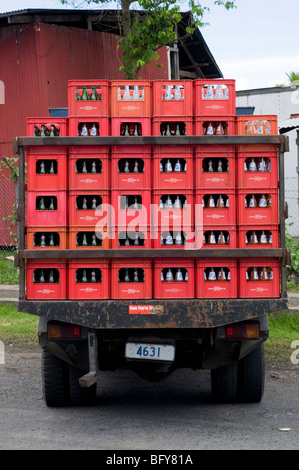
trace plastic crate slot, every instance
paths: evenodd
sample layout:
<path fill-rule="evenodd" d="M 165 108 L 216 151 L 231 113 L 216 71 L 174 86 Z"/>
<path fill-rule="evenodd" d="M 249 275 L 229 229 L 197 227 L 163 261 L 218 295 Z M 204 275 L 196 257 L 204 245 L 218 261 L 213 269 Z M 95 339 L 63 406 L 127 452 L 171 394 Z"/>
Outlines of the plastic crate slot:
<path fill-rule="evenodd" d="M 33 236 L 33 246 L 42 248 L 45 247 L 59 247 L 60 245 L 60 234 L 57 232 L 35 232 Z"/>
<path fill-rule="evenodd" d="M 33 271 L 33 283 L 36 284 L 55 283 L 59 283 L 59 278 L 60 278 L 59 274 L 59 270 L 55 268 L 38 268 Z"/>

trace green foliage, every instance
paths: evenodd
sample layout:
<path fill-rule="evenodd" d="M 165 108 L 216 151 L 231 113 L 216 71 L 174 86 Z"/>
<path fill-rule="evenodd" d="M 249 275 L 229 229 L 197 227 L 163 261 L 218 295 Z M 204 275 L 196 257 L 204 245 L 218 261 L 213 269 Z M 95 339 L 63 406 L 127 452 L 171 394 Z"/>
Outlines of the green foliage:
<path fill-rule="evenodd" d="M 288 230 L 288 225 L 289 227 L 293 225 L 293 222 L 287 225 L 286 228 L 286 247 L 290 250 L 291 260 L 291 265 L 287 265 L 290 274 L 291 273 L 299 273 L 299 239 L 294 239 Z"/>
<path fill-rule="evenodd" d="M 287 78 L 288 77 L 290 84 L 290 85 L 294 84 L 292 85 L 298 85 L 299 83 L 299 72 L 295 72 L 293 71 L 289 73 L 286 73 Z"/>
<path fill-rule="evenodd" d="M 292 352 L 290 348 L 291 344 L 294 340 L 298 340 L 299 322 L 299 315 L 294 315 L 287 312 L 282 312 L 279 314 L 269 316 L 269 339 L 265 343 L 265 354 L 267 362 L 274 362 L 285 361 L 290 362 L 290 356 Z"/>

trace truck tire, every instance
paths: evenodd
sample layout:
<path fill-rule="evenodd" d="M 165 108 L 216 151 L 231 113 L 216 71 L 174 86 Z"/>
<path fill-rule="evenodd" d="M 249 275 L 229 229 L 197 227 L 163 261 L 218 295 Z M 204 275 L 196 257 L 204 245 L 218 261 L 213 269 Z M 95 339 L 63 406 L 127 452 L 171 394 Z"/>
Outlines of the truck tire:
<path fill-rule="evenodd" d="M 264 344 L 262 343 L 255 349 L 239 361 L 239 374 L 240 396 L 240 400 L 244 402 L 253 403 L 260 402 L 263 396 L 264 390 L 265 371 L 264 348 Z"/>
<path fill-rule="evenodd" d="M 42 351 L 42 373 L 43 393 L 45 401 L 48 406 L 53 406 L 58 407 L 67 406 L 69 403 L 68 371 L 67 364 L 52 354 L 46 351 Z"/>
<path fill-rule="evenodd" d="M 70 404 L 74 406 L 87 406 L 95 404 L 96 400 L 96 384 L 93 385 L 87 388 L 81 387 L 79 383 L 79 379 L 85 374 L 81 370 L 69 365 L 69 380 L 70 400 Z"/>
<path fill-rule="evenodd" d="M 237 361 L 233 363 L 216 369 L 211 369 L 211 386 L 212 398 L 215 402 L 230 403 L 237 401 L 238 395 L 238 366 Z"/>

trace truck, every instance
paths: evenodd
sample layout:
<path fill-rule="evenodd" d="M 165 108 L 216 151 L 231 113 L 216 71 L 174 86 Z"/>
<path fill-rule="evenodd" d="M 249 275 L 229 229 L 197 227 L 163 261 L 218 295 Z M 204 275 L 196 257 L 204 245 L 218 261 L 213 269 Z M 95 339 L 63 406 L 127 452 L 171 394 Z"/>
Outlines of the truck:
<path fill-rule="evenodd" d="M 286 267 L 289 262 L 289 253 L 285 246 L 285 220 L 287 213 L 284 198 L 284 153 L 288 151 L 288 138 L 280 135 L 232 135 L 129 136 L 70 135 L 58 136 L 27 136 L 14 138 L 14 153 L 19 156 L 19 198 L 17 212 L 19 231 L 19 246 L 15 253 L 15 263 L 20 272 L 19 311 L 39 317 L 38 338 L 42 353 L 42 379 L 44 398 L 48 406 L 77 406 L 95 403 L 102 370 L 130 369 L 147 381 L 161 381 L 178 368 L 210 371 L 212 399 L 218 402 L 259 402 L 263 398 L 265 374 L 264 344 L 269 335 L 269 314 L 287 309 Z M 270 218 L 265 228 L 272 229 L 275 243 L 261 245 L 243 241 L 247 235 L 240 227 L 239 236 L 243 243 L 233 243 L 228 249 L 225 245 L 211 248 L 204 244 L 188 248 L 180 246 L 174 249 L 164 244 L 162 248 L 147 246 L 127 250 L 122 247 L 96 247 L 92 249 L 66 244 L 61 248 L 46 249 L 29 242 L 28 205 L 28 162 L 31 157 L 25 152 L 41 153 L 44 159 L 49 148 L 59 153 L 60 149 L 79 148 L 125 148 L 129 146 L 165 148 L 174 144 L 178 147 L 207 148 L 211 146 L 239 148 L 250 146 L 257 149 L 263 149 L 270 145 L 274 150 L 272 166 L 277 165 L 279 178 L 274 189 L 277 199 L 273 210 L 277 212 L 277 223 Z M 33 270 L 29 266 L 55 268 L 62 260 L 67 263 L 68 271 L 62 268 L 60 280 L 68 276 L 71 261 L 76 266 L 102 266 L 107 261 L 107 274 L 113 288 L 117 290 L 119 278 L 113 272 L 112 263 L 119 262 L 118 266 L 130 266 L 129 261 L 151 265 L 159 259 L 157 272 L 149 271 L 150 282 L 158 284 L 168 273 L 160 267 L 191 264 L 194 284 L 201 283 L 206 276 L 205 267 L 231 266 L 231 285 L 242 283 L 243 294 L 221 295 L 221 285 L 209 295 L 200 291 L 184 297 L 166 296 L 150 294 L 134 298 L 134 290 L 121 298 L 72 298 L 46 295 L 52 285 L 46 283 L 48 290 L 36 297 L 28 295 Z M 247 292 L 248 274 L 252 265 L 271 267 L 267 284 L 271 288 L 265 296 L 261 281 L 254 295 Z M 216 221 L 209 232 L 218 230 Z M 239 190 L 239 197 L 243 200 L 245 192 Z"/>

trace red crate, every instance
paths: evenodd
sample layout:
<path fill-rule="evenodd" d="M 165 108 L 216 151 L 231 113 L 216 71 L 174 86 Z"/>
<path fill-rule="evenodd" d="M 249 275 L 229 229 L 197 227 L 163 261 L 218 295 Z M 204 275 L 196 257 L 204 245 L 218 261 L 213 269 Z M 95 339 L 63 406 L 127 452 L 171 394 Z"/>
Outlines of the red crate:
<path fill-rule="evenodd" d="M 239 298 L 266 298 L 273 297 L 275 298 L 280 297 L 280 276 L 279 261 L 271 258 L 254 258 L 250 259 L 239 259 Z M 263 268 L 266 268 L 267 275 L 268 279 L 260 279 L 266 275 L 264 275 Z M 252 268 L 257 268 L 255 273 Z"/>
<path fill-rule="evenodd" d="M 279 248 L 280 244 L 279 237 L 279 230 L 278 225 L 249 226 L 239 225 L 238 228 L 238 248 L 260 248 L 262 249 L 267 248 Z"/>
<path fill-rule="evenodd" d="M 176 227 L 172 226 L 168 227 L 159 227 L 157 228 L 154 226 L 151 231 L 151 237 L 153 244 L 153 248 L 158 249 L 169 249 L 173 250 L 178 249 L 187 249 L 202 248 L 202 230 L 195 232 L 194 227 Z"/>
<path fill-rule="evenodd" d="M 134 143 L 134 136 L 151 136 L 151 118 L 140 116 L 132 117 L 111 117 L 111 136 L 117 136 L 132 137 L 132 143 Z"/>
<path fill-rule="evenodd" d="M 236 198 L 235 191 L 229 189 L 222 192 L 213 190 L 200 191 L 196 190 L 195 200 L 196 208 L 196 217 L 199 216 L 199 220 L 201 219 L 200 215 L 201 206 L 202 208 L 202 221 L 204 226 L 232 226 L 236 225 Z M 211 206 L 214 200 L 215 207 Z M 222 207 L 216 207 L 219 203 Z M 200 224 L 196 219 L 196 224 Z"/>
<path fill-rule="evenodd" d="M 110 117 L 110 82 L 106 80 L 70 80 L 68 83 L 68 116 L 77 116 L 81 117 L 85 116 L 106 117 Z M 87 92 L 88 100 L 82 98 L 86 97 Z M 95 93 L 93 93 L 93 88 L 95 89 Z M 78 95 L 80 99 L 77 99 Z M 86 93 L 85 92 L 84 88 L 86 89 Z"/>
<path fill-rule="evenodd" d="M 129 145 L 131 152 L 122 152 L 123 146 L 117 151 L 112 150 L 111 159 L 111 188 L 123 190 L 128 189 L 151 189 L 151 152 L 139 151 L 139 148 L 134 149 L 134 147 Z M 115 145 L 114 149 L 118 149 Z"/>
<path fill-rule="evenodd" d="M 109 236 L 111 240 L 111 248 L 116 249 L 145 249 L 152 248 L 152 243 L 150 230 L 150 226 L 139 226 L 135 227 L 135 225 L 130 229 L 130 225 L 126 227 L 110 227 Z"/>
<path fill-rule="evenodd" d="M 238 190 L 237 195 L 238 202 L 237 203 L 237 220 L 239 225 L 258 225 L 260 226 L 276 224 L 278 223 L 278 193 L 277 189 L 253 190 L 252 191 L 248 190 Z M 269 196 L 271 201 L 271 207 L 269 204 L 265 207 L 251 207 L 252 203 L 250 202 L 253 195 L 259 205 L 259 198 L 263 197 L 264 194 L 268 202 Z M 245 198 L 247 202 L 247 207 L 245 207 Z"/>
<path fill-rule="evenodd" d="M 63 153 L 37 154 L 28 153 L 27 164 L 27 189 L 30 190 L 67 190 L 67 155 L 65 151 Z"/>
<path fill-rule="evenodd" d="M 84 146 L 80 147 L 69 146 L 69 190 L 96 190 L 98 189 L 105 190 L 110 190 L 110 168 L 109 147 L 105 146 Z"/>
<path fill-rule="evenodd" d="M 187 116 L 179 116 L 175 117 L 171 116 L 164 116 L 159 118 L 153 117 L 152 120 L 152 136 L 166 136 L 170 135 L 174 137 L 181 135 L 186 135 L 193 136 L 193 117 Z"/>
<path fill-rule="evenodd" d="M 48 250 L 63 249 L 67 249 L 67 240 L 68 242 L 67 233 L 67 227 L 49 227 L 27 227 L 26 240 L 26 249 L 41 249 Z"/>
<path fill-rule="evenodd" d="M 195 158 L 195 164 L 196 186 L 197 189 L 201 188 L 204 189 L 218 190 L 234 189 L 236 186 L 236 161 L 234 152 L 211 152 L 207 153 L 200 151 L 196 151 Z"/>
<path fill-rule="evenodd" d="M 101 221 L 109 225 L 110 217 L 110 191 L 105 190 L 91 191 L 77 191 L 71 190 L 69 192 L 68 203 L 69 207 L 68 211 L 69 215 L 69 225 L 74 226 L 94 226 Z"/>
<path fill-rule="evenodd" d="M 207 115 L 211 116 L 216 115 L 235 115 L 236 109 L 236 103 L 235 80 L 217 79 L 198 79 L 194 81 L 194 116 Z"/>
<path fill-rule="evenodd" d="M 68 118 L 57 117 L 53 118 L 48 116 L 46 117 L 30 117 L 26 119 L 26 132 L 27 136 L 31 137 L 38 136 L 49 136 L 53 133 L 57 136 L 62 136 L 64 137 L 68 135 Z M 51 126 L 55 127 L 51 129 Z"/>
<path fill-rule="evenodd" d="M 237 231 L 236 226 L 226 225 L 228 226 L 222 226 L 218 227 L 212 226 L 208 226 L 200 227 L 201 231 L 202 229 L 204 238 L 203 243 L 203 248 L 214 249 L 233 248 L 237 248 Z"/>
<path fill-rule="evenodd" d="M 202 115 L 202 116 L 194 118 L 194 135 L 213 135 L 217 137 L 219 134 L 220 136 L 227 135 L 235 135 L 235 116 L 222 115 L 216 115 L 210 116 L 206 115 Z"/>
<path fill-rule="evenodd" d="M 157 299 L 160 298 L 166 299 L 175 298 L 195 298 L 195 284 L 194 261 L 193 259 L 185 258 L 172 258 L 170 259 L 164 258 L 162 259 L 155 259 L 153 266 L 153 298 Z M 168 280 L 168 274 L 172 275 L 173 280 Z M 177 276 L 180 280 L 176 280 Z"/>
<path fill-rule="evenodd" d="M 27 192 L 27 225 L 32 227 L 51 226 L 67 226 L 67 191 L 34 191 L 32 190 Z M 43 198 L 45 209 L 39 209 L 39 208 Z M 52 202 L 54 209 L 48 209 L 52 207 Z"/>
<path fill-rule="evenodd" d="M 87 227 L 89 226 L 70 226 L 69 229 L 68 241 L 69 249 L 82 249 L 86 250 L 99 249 L 110 249 L 110 242 L 108 230 L 107 225 L 105 229 L 105 227 L 101 227 L 99 222 L 99 225 L 95 227 L 96 226 Z M 85 233 L 87 245 L 83 245 L 84 237 Z"/>
<path fill-rule="evenodd" d="M 129 189 L 127 190 L 111 190 L 111 226 L 127 227 L 129 223 L 133 229 L 134 224 L 141 226 L 150 226 L 151 208 L 151 190 Z"/>
<path fill-rule="evenodd" d="M 126 299 L 130 300 L 135 299 L 152 299 L 152 264 L 151 260 L 145 259 L 133 259 L 129 258 L 127 259 L 122 259 L 112 260 L 111 265 L 111 299 Z M 128 271 L 128 281 L 124 282 L 126 274 L 126 268 Z M 137 271 L 138 281 L 134 282 L 135 271 L 136 273 Z"/>
<path fill-rule="evenodd" d="M 236 118 L 236 135 L 246 135 L 248 136 L 253 135 L 277 135 L 278 131 L 277 116 L 275 115 L 237 115 Z"/>
<path fill-rule="evenodd" d="M 153 116 L 157 117 L 164 116 L 193 116 L 193 80 L 153 80 L 153 102 L 152 106 L 153 112 Z"/>
<path fill-rule="evenodd" d="M 277 152 L 253 152 L 249 153 L 238 153 L 237 158 L 237 187 L 241 189 L 249 188 L 252 189 L 263 189 L 277 187 L 278 185 L 278 169 Z"/>
<path fill-rule="evenodd" d="M 110 119 L 106 117 L 94 117 L 90 116 L 74 117 L 74 116 L 69 118 L 69 136 L 110 136 Z"/>
<path fill-rule="evenodd" d="M 196 260 L 196 298 L 209 298 L 213 299 L 226 298 L 237 298 L 238 293 L 237 286 L 237 261 L 230 261 L 225 258 L 214 259 Z M 218 279 L 219 272 L 223 278 L 223 274 L 225 275 L 225 280 Z M 223 272 L 221 272 L 221 268 L 223 268 Z"/>
<path fill-rule="evenodd" d="M 66 261 L 42 260 L 37 261 L 29 260 L 27 261 L 26 276 L 26 298 L 29 300 L 54 300 L 65 299 L 67 298 L 66 265 Z M 41 280 L 40 275 L 42 274 L 41 270 L 43 270 L 43 277 L 45 282 L 38 282 Z M 49 282 L 50 277 L 52 273 L 54 282 Z"/>
<path fill-rule="evenodd" d="M 88 299 L 92 300 L 101 299 L 110 299 L 110 278 L 109 261 L 104 259 L 93 262 L 90 260 L 70 260 L 68 267 L 68 299 Z"/>
<path fill-rule="evenodd" d="M 246 144 L 244 145 L 238 145 L 236 146 L 237 154 L 245 153 L 247 154 L 253 152 L 253 153 L 260 152 L 266 153 L 267 152 L 271 153 L 275 151 L 277 155 L 278 144 Z"/>
<path fill-rule="evenodd" d="M 156 190 L 189 190 L 194 188 L 194 176 L 193 155 L 192 151 L 186 154 L 177 153 L 179 154 L 170 154 L 167 152 L 158 153 L 154 152 L 153 165 L 154 165 L 153 174 L 153 188 Z"/>
<path fill-rule="evenodd" d="M 152 191 L 151 225 L 154 227 L 166 227 L 174 225 L 177 227 L 189 227 L 194 225 L 194 201 L 193 190 L 186 190 L 178 189 L 177 191 L 171 190 L 156 190 Z M 176 207 L 176 201 L 180 202 L 181 208 Z M 170 205 L 170 199 L 172 203 L 172 208 Z"/>
<path fill-rule="evenodd" d="M 120 81 L 111 81 L 111 116 L 114 117 L 126 116 L 131 117 L 136 116 L 151 117 L 151 81 L 135 80 L 122 80 Z M 138 90 L 134 88 L 138 86 Z"/>

